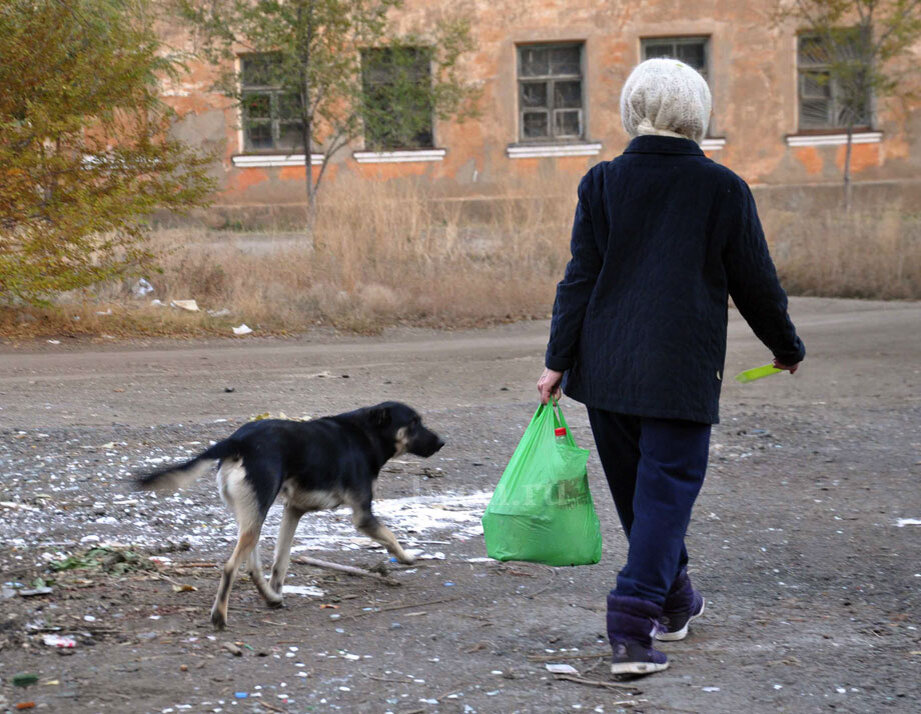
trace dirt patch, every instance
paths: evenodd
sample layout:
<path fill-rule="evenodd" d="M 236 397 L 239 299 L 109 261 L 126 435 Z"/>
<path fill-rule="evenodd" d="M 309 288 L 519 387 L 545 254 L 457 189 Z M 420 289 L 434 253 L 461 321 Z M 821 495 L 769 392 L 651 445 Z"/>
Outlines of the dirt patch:
<path fill-rule="evenodd" d="M 566 711 L 725 712 L 914 711 L 921 696 L 921 567 L 919 563 L 921 446 L 919 305 L 796 299 L 792 311 L 810 352 L 802 371 L 747 385 L 725 384 L 722 423 L 714 430 L 709 474 L 688 534 L 693 576 L 711 604 L 686 641 L 662 646 L 673 660 L 671 669 L 622 689 L 612 688 L 605 661 L 604 602 L 625 549 L 595 456 L 588 466 L 606 543 L 600 565 L 566 569 L 486 560 L 477 520 L 532 411 L 547 324 L 529 323 L 463 333 L 394 331 L 377 338 L 310 337 L 291 341 L 148 343 L 0 348 L 0 470 L 0 577 L 0 708 L 30 701 L 47 711 L 526 712 Z M 296 536 L 297 553 L 367 569 L 383 565 L 395 585 L 293 563 L 283 610 L 268 610 L 244 575 L 233 588 L 227 632 L 214 633 L 207 614 L 236 530 L 208 478 L 170 497 L 126 491 L 130 472 L 193 453 L 260 412 L 316 416 L 387 398 L 404 399 L 420 409 L 449 443 L 433 460 L 403 458 L 389 464 L 378 485 L 377 512 L 421 559 L 410 568 L 390 563 L 385 552 L 352 530 L 347 510 L 305 517 Z M 734 315 L 727 373 L 768 361 L 764 352 Z M 591 445 L 585 412 L 572 403 L 563 403 L 576 441 Z M 263 562 L 270 559 L 278 513 L 272 512 L 262 543 Z M 545 665 L 571 664 L 579 674 L 560 681 Z M 29 686 L 14 686 L 15 674 L 37 676 Z"/>

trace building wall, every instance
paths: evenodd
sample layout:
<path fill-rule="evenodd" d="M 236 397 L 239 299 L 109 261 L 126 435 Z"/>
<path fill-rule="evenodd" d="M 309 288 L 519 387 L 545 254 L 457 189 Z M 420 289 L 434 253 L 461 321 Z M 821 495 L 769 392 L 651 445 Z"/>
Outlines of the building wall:
<path fill-rule="evenodd" d="M 796 42 L 794 28 L 774 26 L 761 3 L 741 3 L 730 0 L 663 0 L 641 3 L 588 0 L 409 0 L 395 21 L 404 30 L 424 30 L 449 8 L 458 8 L 472 16 L 476 50 L 462 61 L 468 77 L 482 89 L 479 118 L 463 123 L 435 122 L 435 144 L 446 151 L 439 161 L 360 163 L 354 157 L 361 144 L 343 150 L 334 157 L 326 178 L 328 187 L 349 174 L 372 180 L 424 176 L 438 194 L 453 197 L 486 197 L 508 193 L 509 187 L 537 177 L 572 177 L 572 183 L 591 165 L 619 154 L 628 141 L 619 119 L 619 91 L 631 68 L 640 60 L 640 38 L 660 36 L 709 36 L 709 79 L 714 97 L 712 135 L 726 142 L 707 154 L 736 171 L 770 202 L 779 206 L 821 205 L 834 200 L 832 187 L 840 184 L 845 146 L 821 144 L 829 137 L 797 137 Z M 520 43 L 584 41 L 583 82 L 586 144 L 601 144 L 596 152 L 586 156 L 510 158 L 508 148 L 518 142 L 518 90 L 516 46 Z M 226 98 L 209 91 L 215 71 L 199 63 L 179 85 L 165 87 L 166 98 L 182 115 L 176 134 L 193 143 L 222 146 L 222 163 L 214 169 L 222 184 L 217 206 L 230 209 L 304 204 L 304 166 L 234 166 L 242 141 L 237 111 Z M 853 147 L 852 166 L 856 196 L 921 210 L 921 114 L 918 104 L 886 99 L 878 103 L 873 135 Z M 172 43 L 191 45 L 179 29 L 169 38 Z"/>

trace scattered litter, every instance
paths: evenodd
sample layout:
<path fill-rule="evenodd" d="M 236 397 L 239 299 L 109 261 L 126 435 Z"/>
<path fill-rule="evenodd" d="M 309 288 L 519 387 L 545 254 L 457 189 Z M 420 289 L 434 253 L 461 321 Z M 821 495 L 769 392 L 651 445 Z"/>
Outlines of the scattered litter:
<path fill-rule="evenodd" d="M 113 309 L 109 308 L 107 310 L 103 311 L 96 311 L 96 315 L 105 316 L 110 315 L 112 314 L 112 310 Z"/>
<path fill-rule="evenodd" d="M 50 339 L 46 341 L 48 342 L 48 343 L 53 345 L 57 345 L 61 344 L 60 340 Z"/>
<path fill-rule="evenodd" d="M 567 664 L 553 663 L 549 663 L 545 665 L 547 670 L 548 671 L 555 674 L 566 674 L 579 675 L 579 671 L 572 666 Z"/>
<path fill-rule="evenodd" d="M 304 597 L 321 597 L 325 595 L 325 591 L 319 588 L 312 586 L 298 586 L 285 584 L 283 587 L 283 594 L 291 594 L 300 595 Z"/>
<path fill-rule="evenodd" d="M 191 312 L 195 312 L 200 311 L 196 301 L 193 299 L 188 300 L 171 300 L 170 306 Z"/>
<path fill-rule="evenodd" d="M 236 699 L 244 699 L 248 698 L 249 694 L 246 692 L 235 692 L 234 695 Z"/>
<path fill-rule="evenodd" d="M 34 701 L 28 701 L 26 702 L 21 702 L 16 704 L 15 707 L 16 710 L 26 710 L 34 708 L 36 706 Z"/>
<path fill-rule="evenodd" d="M 842 687 L 838 687 L 837 689 L 836 687 L 836 692 L 840 694 L 846 694 L 847 690 L 846 689 Z"/>
<path fill-rule="evenodd" d="M 231 393 L 235 392 L 235 387 L 229 386 L 224 388 L 224 392 L 227 393 Z"/>
<path fill-rule="evenodd" d="M 35 507 L 15 502 L 9 501 L 0 501 L 0 506 L 10 509 L 30 511 L 31 512 L 38 512 L 41 510 Z"/>
<path fill-rule="evenodd" d="M 718 692 L 720 691 L 720 687 L 710 686 L 704 686 L 706 687 L 702 687 L 702 691 L 707 692 Z"/>
<path fill-rule="evenodd" d="M 39 678 L 38 674 L 26 673 L 22 673 L 12 676 L 12 683 L 14 686 L 25 687 L 30 686 L 38 682 Z"/>
<path fill-rule="evenodd" d="M 189 584 L 179 583 L 175 583 L 172 587 L 173 592 L 179 593 L 184 592 L 193 592 L 198 591 L 196 587 Z"/>
<path fill-rule="evenodd" d="M 445 587 L 450 587 L 455 585 L 455 583 L 453 582 L 448 581 L 444 582 L 444 584 Z"/>
<path fill-rule="evenodd" d="M 140 278 L 132 288 L 133 295 L 137 298 L 143 297 L 148 294 L 154 291 L 154 287 L 144 278 Z"/>
<path fill-rule="evenodd" d="M 231 314 L 231 310 L 224 308 L 220 310 L 208 310 L 208 314 L 213 317 L 221 317 L 226 316 Z"/>
<path fill-rule="evenodd" d="M 76 642 L 72 637 L 56 635 L 57 634 L 47 634 L 43 636 L 43 643 L 48 646 L 63 648 L 76 648 Z"/>
<path fill-rule="evenodd" d="M 241 325 L 232 328 L 234 335 L 241 336 L 250 334 L 254 331 L 245 324 L 246 323 L 241 323 Z"/>
<path fill-rule="evenodd" d="M 235 644 L 231 642 L 223 642 L 221 646 L 233 655 L 240 658 L 243 654 L 242 649 Z"/>
<path fill-rule="evenodd" d="M 51 587 L 43 586 L 30 589 L 24 589 L 16 591 L 22 597 L 29 597 L 47 595 L 51 594 L 53 592 Z"/>
<path fill-rule="evenodd" d="M 899 518 L 896 522 L 896 527 L 903 527 L 907 525 L 921 525 L 921 519 L 915 518 Z"/>
<path fill-rule="evenodd" d="M 152 299 L 149 304 L 153 307 L 161 307 L 165 305 L 160 299 Z"/>

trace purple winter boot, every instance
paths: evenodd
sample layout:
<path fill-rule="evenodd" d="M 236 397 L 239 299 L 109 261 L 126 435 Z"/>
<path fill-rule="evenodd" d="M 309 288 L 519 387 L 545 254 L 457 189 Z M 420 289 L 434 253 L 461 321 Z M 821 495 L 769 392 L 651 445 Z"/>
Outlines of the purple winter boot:
<path fill-rule="evenodd" d="M 661 613 L 661 608 L 653 603 L 639 598 L 626 596 L 617 596 L 612 593 L 607 598 L 607 630 L 613 653 L 611 669 L 612 674 L 625 674 L 642 675 L 660 671 L 668 668 L 668 661 L 665 654 L 654 649 L 652 645 L 652 637 L 657 628 L 657 619 Z"/>
<path fill-rule="evenodd" d="M 692 586 L 686 569 L 682 569 L 667 595 L 663 607 L 662 614 L 659 620 L 662 627 L 654 636 L 658 641 L 676 641 L 684 639 L 687 635 L 690 621 L 702 615 L 705 610 L 705 600 Z"/>

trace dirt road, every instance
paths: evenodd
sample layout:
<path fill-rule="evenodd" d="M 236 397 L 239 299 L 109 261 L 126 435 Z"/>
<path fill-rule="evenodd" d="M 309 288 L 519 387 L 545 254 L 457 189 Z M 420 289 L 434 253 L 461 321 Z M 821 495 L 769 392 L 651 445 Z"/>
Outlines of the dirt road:
<path fill-rule="evenodd" d="M 921 305 L 798 298 L 790 309 L 810 353 L 800 373 L 743 385 L 725 382 L 721 423 L 713 432 L 710 469 L 689 533 L 692 575 L 712 604 L 685 642 L 664 645 L 673 667 L 624 691 L 553 679 L 545 662 L 571 663 L 586 680 L 609 681 L 603 657 L 604 599 L 626 550 L 594 456 L 588 466 L 606 540 L 600 565 L 570 569 L 487 562 L 477 520 L 533 409 L 547 325 L 535 322 L 454 334 L 417 330 L 390 331 L 378 338 L 342 338 L 324 332 L 302 338 L 189 342 L 0 344 L 0 710 L 28 700 L 46 711 L 89 712 L 272 711 L 301 712 L 722 712 L 917 711 L 921 700 L 921 386 Z M 235 530 L 209 478 L 170 498 L 124 491 L 128 473 L 194 452 L 258 413 L 314 416 L 394 398 L 416 406 L 449 443 L 434 459 L 403 458 L 387 467 L 378 488 L 377 512 L 421 558 L 416 568 L 390 567 L 397 587 L 294 564 L 284 610 L 266 610 L 245 576 L 232 593 L 229 630 L 213 634 L 207 616 L 219 572 L 211 566 L 228 555 Z M 351 530 L 347 509 L 302 520 L 296 551 L 364 568 L 382 562 L 385 555 Z M 726 374 L 769 361 L 767 353 L 733 313 Z M 591 444 L 587 421 L 579 404 L 563 401 L 577 442 Z M 268 560 L 279 514 L 272 511 L 262 546 Z M 74 639 L 73 650 L 43 644 L 51 635 Z M 29 688 L 12 685 L 19 672 L 39 675 Z M 21 591 L 45 586 L 52 592 L 27 596 Z M 239 657 L 223 646 L 237 642 Z"/>

